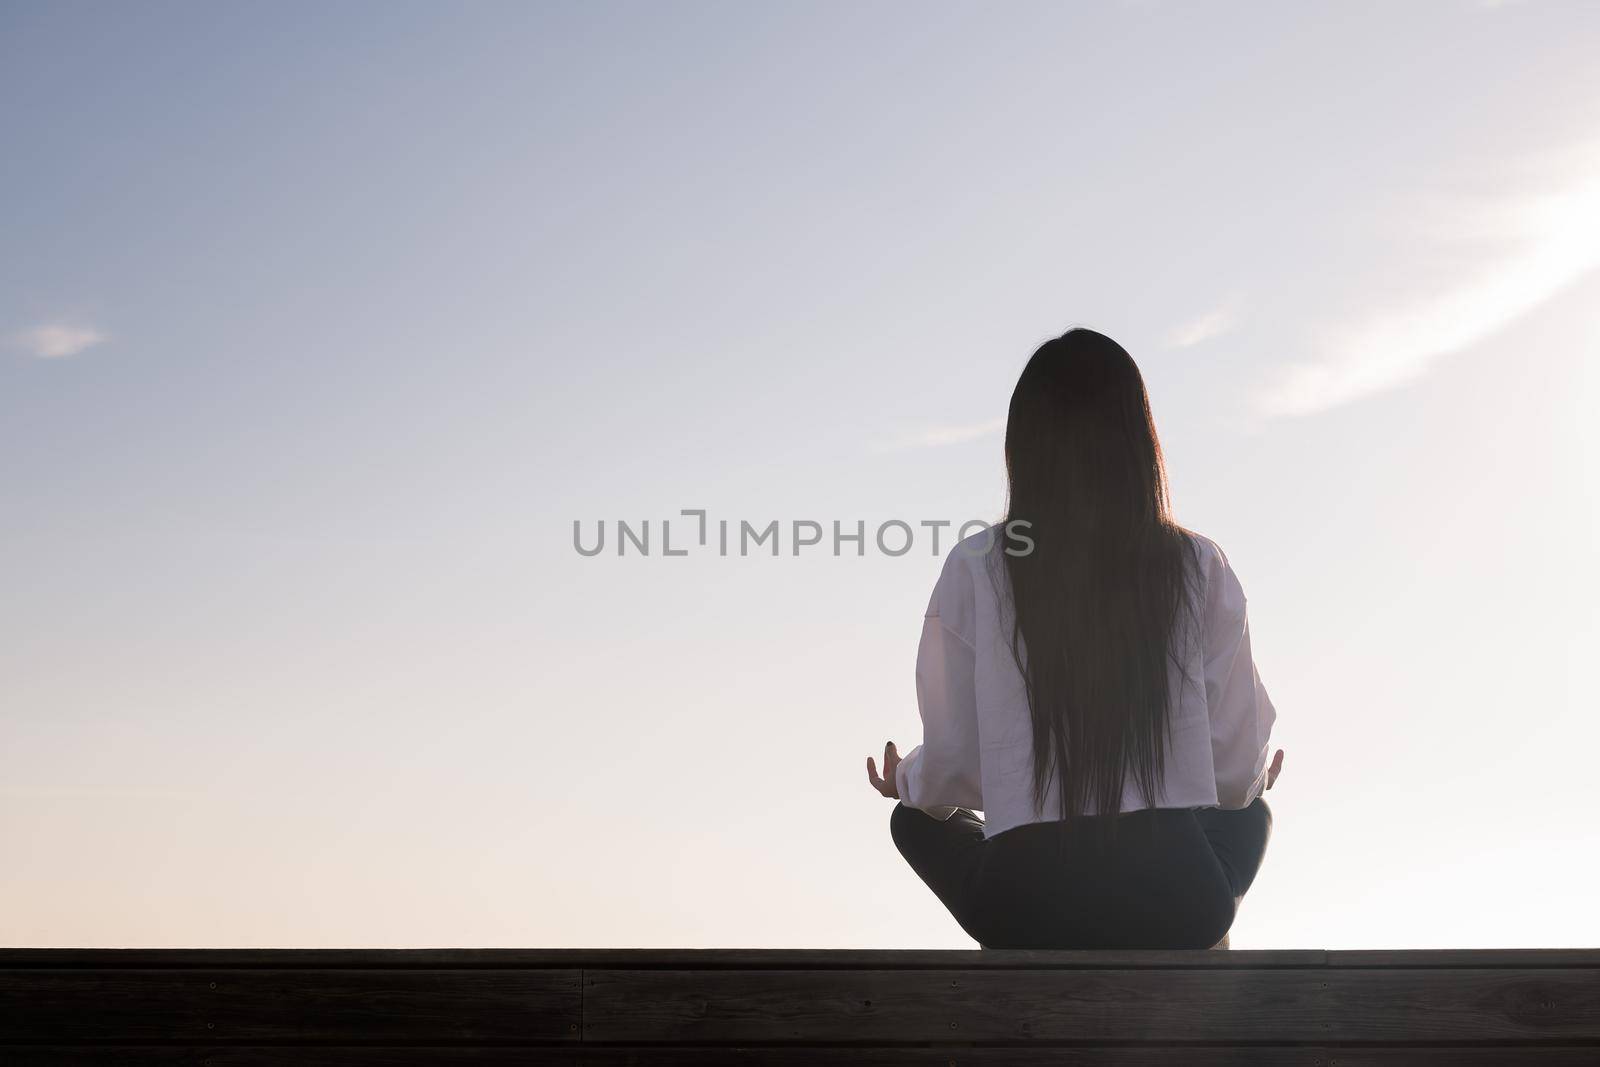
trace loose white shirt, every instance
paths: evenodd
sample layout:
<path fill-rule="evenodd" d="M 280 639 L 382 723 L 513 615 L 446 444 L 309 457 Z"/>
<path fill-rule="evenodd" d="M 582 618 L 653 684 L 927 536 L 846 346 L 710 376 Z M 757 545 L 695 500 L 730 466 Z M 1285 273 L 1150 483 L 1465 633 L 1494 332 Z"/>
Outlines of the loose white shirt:
<path fill-rule="evenodd" d="M 1051 782 L 1041 811 L 1034 809 L 1032 727 L 1024 680 L 1011 649 L 1009 595 L 996 586 L 1006 584 L 1004 567 L 991 567 L 989 557 L 1009 544 L 998 526 L 961 541 L 948 555 L 925 614 L 916 667 L 916 690 L 924 731 L 923 741 L 903 757 L 894 776 L 903 803 L 945 820 L 960 806 L 984 812 L 986 838 L 1028 823 L 1060 818 L 1059 777 Z M 1265 789 L 1269 735 L 1277 715 L 1252 660 L 1244 590 L 1220 547 L 1206 537 L 1188 532 L 1198 548 L 1201 610 L 1181 622 L 1173 644 L 1188 672 L 1169 665 L 1171 730 L 1155 801 L 1148 804 L 1129 774 L 1120 808 L 1245 807 Z"/>

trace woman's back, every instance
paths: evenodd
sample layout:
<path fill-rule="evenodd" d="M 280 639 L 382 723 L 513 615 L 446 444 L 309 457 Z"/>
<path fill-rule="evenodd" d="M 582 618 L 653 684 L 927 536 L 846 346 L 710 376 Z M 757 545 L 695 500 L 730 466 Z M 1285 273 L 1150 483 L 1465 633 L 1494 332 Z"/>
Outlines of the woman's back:
<path fill-rule="evenodd" d="M 1012 647 L 1011 612 L 1006 572 L 994 564 L 1013 543 L 998 525 L 962 541 L 949 554 L 926 610 L 917 663 L 917 694 L 925 729 L 924 742 L 899 764 L 899 797 L 909 806 L 937 811 L 964 806 L 985 812 L 985 835 L 992 837 L 1014 827 L 1059 817 L 1060 776 L 1051 779 L 1041 808 L 1032 803 L 1033 727 L 1024 679 Z M 1120 812 L 1155 807 L 1245 807 L 1264 789 L 1268 738 L 1276 713 L 1252 660 L 1244 590 L 1220 547 L 1204 536 L 1185 530 L 1194 548 L 1196 612 L 1180 614 L 1171 647 L 1169 732 L 1160 787 L 1153 804 L 1146 802 L 1132 776 L 1126 779 Z M 1087 804 L 1080 814 L 1106 814 Z"/>

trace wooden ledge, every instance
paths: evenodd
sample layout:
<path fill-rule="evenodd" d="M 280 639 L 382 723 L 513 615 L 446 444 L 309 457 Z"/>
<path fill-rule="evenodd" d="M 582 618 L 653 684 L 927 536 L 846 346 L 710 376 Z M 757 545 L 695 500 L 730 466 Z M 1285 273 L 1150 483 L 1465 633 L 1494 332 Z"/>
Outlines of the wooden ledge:
<path fill-rule="evenodd" d="M 251 1065 L 276 1062 L 339 1065 L 435 1063 L 1069 1063 L 1552 1064 L 1600 1062 L 1600 950 L 1066 952 L 568 949 L 65 949 L 0 949 L 0 1062 L 9 1065 L 82 1063 Z"/>

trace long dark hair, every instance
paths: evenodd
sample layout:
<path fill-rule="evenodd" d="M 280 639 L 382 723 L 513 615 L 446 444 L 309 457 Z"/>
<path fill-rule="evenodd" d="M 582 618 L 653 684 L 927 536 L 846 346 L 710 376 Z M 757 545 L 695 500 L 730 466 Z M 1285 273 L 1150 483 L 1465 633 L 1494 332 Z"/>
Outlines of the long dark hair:
<path fill-rule="evenodd" d="M 1089 803 L 1100 813 L 1118 813 L 1130 773 L 1151 807 L 1161 780 L 1170 728 L 1169 661 L 1181 664 L 1178 619 L 1195 608 L 1193 543 L 1172 518 L 1165 468 L 1142 376 L 1130 355 L 1112 339 L 1089 329 L 1073 329 L 1039 347 L 1022 373 L 1011 399 L 1005 441 L 1009 492 L 1006 522 L 1027 521 L 1032 551 L 1004 557 L 1014 616 L 1011 645 L 1025 683 L 1032 722 L 1035 808 L 1041 812 L 1052 776 L 1059 776 L 1062 821 L 1074 824 Z"/>

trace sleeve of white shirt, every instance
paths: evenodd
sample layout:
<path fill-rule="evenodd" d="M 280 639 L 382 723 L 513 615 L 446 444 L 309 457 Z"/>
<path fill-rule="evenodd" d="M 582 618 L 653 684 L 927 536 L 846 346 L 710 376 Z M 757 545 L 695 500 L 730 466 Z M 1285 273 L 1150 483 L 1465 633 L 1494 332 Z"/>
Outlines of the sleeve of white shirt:
<path fill-rule="evenodd" d="M 940 610 L 970 601 L 969 575 L 959 566 L 948 567 L 936 588 L 923 623 L 916 668 L 916 689 L 924 733 L 923 742 L 904 756 L 895 774 L 900 800 L 909 807 L 920 809 L 939 819 L 948 819 L 959 806 L 982 811 L 975 682 L 975 653 L 972 645 L 953 629 Z"/>
<path fill-rule="evenodd" d="M 1216 548 L 1207 585 L 1205 632 L 1205 686 L 1219 808 L 1236 809 L 1247 807 L 1265 788 L 1271 728 L 1276 718 L 1275 709 L 1261 680 L 1252 657 L 1245 595 L 1238 579 L 1220 548 Z"/>

